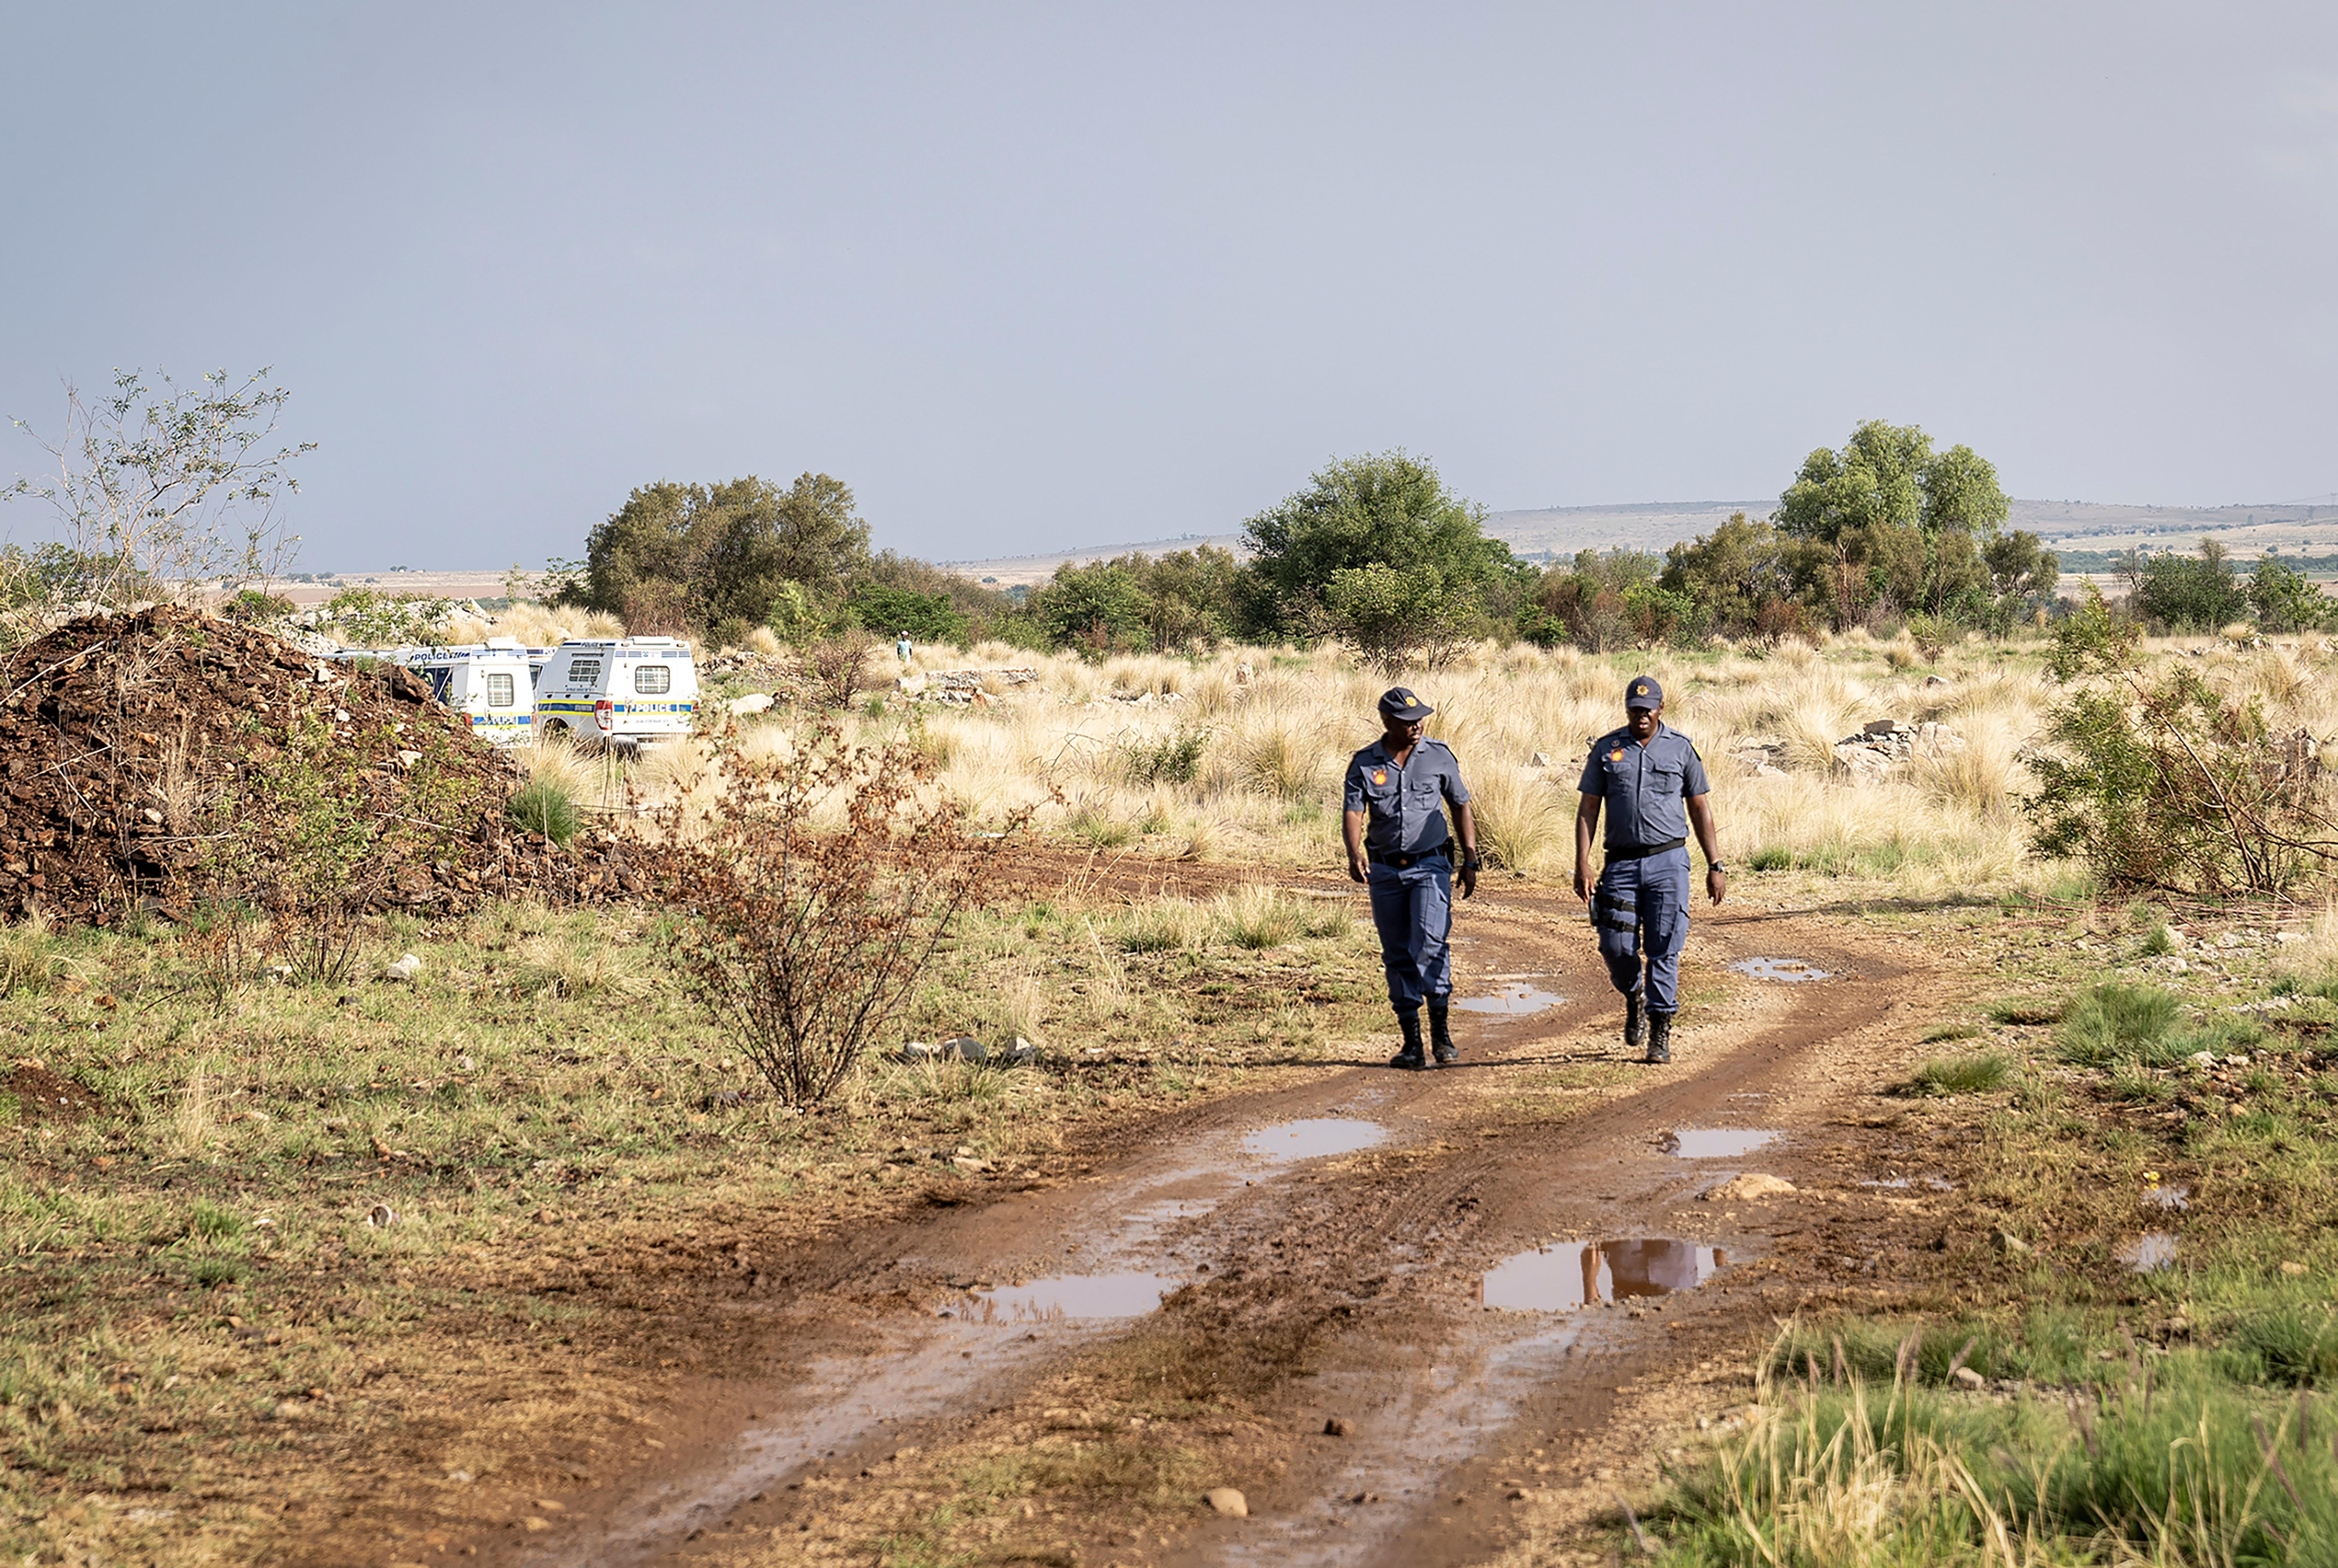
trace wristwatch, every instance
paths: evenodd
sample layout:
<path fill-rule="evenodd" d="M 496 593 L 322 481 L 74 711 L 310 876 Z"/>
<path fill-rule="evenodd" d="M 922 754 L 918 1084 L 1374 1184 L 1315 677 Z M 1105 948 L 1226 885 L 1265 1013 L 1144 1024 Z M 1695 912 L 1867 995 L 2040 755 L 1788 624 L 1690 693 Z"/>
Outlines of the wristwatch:
<path fill-rule="evenodd" d="M 1708 867 L 1709 871 L 1718 871 L 1727 876 L 1729 868 L 1726 862 L 1717 861 L 1709 861 Z"/>

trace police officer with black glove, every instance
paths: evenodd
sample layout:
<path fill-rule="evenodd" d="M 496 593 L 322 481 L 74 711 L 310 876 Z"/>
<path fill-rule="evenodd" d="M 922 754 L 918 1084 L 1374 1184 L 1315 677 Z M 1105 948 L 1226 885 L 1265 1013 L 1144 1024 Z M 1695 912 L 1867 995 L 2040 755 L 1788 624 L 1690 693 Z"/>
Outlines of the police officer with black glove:
<path fill-rule="evenodd" d="M 1691 827 L 1708 862 L 1706 890 L 1714 906 L 1724 899 L 1727 879 L 1702 760 L 1687 736 L 1661 723 L 1665 694 L 1655 680 L 1643 675 L 1628 683 L 1626 694 L 1627 724 L 1596 741 L 1580 780 L 1576 837 L 1575 891 L 1589 903 L 1599 946 L 1616 989 L 1626 996 L 1625 1043 L 1635 1050 L 1645 1040 L 1647 1063 L 1669 1063 L 1671 1033 L 1677 1004 L 1678 962 L 1687 936 L 1691 863 L 1685 843 Z M 1604 803 L 1606 808 L 1605 866 L 1594 888 L 1586 866 Z"/>
<path fill-rule="evenodd" d="M 1367 885 L 1381 949 L 1390 1000 L 1402 1032 L 1403 1047 L 1390 1064 L 1415 1070 L 1451 1063 L 1459 1056 L 1449 1034 L 1451 891 L 1457 831 L 1459 846 L 1459 871 L 1464 898 L 1474 894 L 1479 865 L 1471 799 L 1452 751 L 1421 731 L 1433 710 L 1408 689 L 1386 691 L 1378 704 L 1384 732 L 1376 742 L 1354 753 L 1345 780 L 1343 831 L 1351 880 Z M 1429 1054 L 1424 1054 L 1420 1013 L 1425 1003 L 1429 1015 Z M 1456 831 L 1449 831 L 1446 807 L 1450 804 Z"/>

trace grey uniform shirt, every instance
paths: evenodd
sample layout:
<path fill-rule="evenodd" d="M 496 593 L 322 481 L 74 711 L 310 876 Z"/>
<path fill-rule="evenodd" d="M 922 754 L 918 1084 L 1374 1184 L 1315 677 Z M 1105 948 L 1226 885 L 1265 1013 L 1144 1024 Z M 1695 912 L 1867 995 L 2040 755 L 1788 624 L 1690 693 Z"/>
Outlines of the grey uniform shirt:
<path fill-rule="evenodd" d="M 1606 817 L 1604 841 L 1607 849 L 1629 848 L 1688 838 L 1685 798 L 1707 794 L 1710 787 L 1700 758 L 1689 738 L 1659 721 L 1657 730 L 1644 747 L 1625 727 L 1596 741 L 1578 786 L 1580 793 L 1604 799 Z"/>
<path fill-rule="evenodd" d="M 1380 740 L 1354 753 L 1346 776 L 1343 809 L 1367 813 L 1365 845 L 1369 852 L 1383 855 L 1414 855 L 1435 849 L 1448 841 L 1449 834 L 1445 808 L 1471 800 L 1454 755 L 1442 742 L 1424 737 L 1414 744 L 1404 766 L 1400 769 Z"/>

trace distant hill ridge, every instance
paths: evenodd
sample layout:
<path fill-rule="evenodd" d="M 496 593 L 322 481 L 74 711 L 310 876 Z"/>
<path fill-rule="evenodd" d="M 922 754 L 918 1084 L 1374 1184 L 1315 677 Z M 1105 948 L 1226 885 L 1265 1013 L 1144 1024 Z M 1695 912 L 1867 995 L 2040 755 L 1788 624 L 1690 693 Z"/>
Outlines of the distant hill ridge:
<path fill-rule="evenodd" d="M 2029 530 L 2062 547 L 2109 554 L 2131 546 L 2185 547 L 2204 533 L 2223 534 L 2233 552 L 2253 555 L 2264 548 L 2338 547 L 2338 498 L 2311 503 L 2195 507 L 2013 499 L 2008 526 Z M 1665 551 L 1674 544 L 1709 533 L 1737 511 L 1762 517 L 1774 505 L 1774 497 L 1758 500 L 1655 502 L 1504 511 L 1489 514 L 1487 531 L 1524 558 L 1563 559 L 1584 548 Z M 1045 582 L 1059 566 L 1105 560 L 1134 552 L 1154 556 L 1207 544 L 1243 554 L 1239 532 L 1071 548 L 1015 556 L 941 563 L 950 571 L 1002 586 Z"/>

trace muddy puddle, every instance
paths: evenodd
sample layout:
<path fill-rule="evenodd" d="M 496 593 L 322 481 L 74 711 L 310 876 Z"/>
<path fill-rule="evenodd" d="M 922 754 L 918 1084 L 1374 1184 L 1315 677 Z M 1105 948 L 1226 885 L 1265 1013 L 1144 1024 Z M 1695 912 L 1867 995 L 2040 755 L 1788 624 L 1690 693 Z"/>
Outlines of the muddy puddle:
<path fill-rule="evenodd" d="M 1130 1271 L 1092 1275 L 1051 1277 L 974 1292 L 940 1314 L 971 1323 L 1010 1326 L 1133 1318 L 1151 1312 L 1183 1281 L 1163 1274 Z"/>
<path fill-rule="evenodd" d="M 1718 1128 L 1670 1130 L 1661 1134 L 1658 1146 L 1663 1153 L 1682 1159 L 1716 1159 L 1738 1157 L 1767 1146 L 1781 1135 L 1775 1130 Z"/>
<path fill-rule="evenodd" d="M 1724 1250 L 1674 1239 L 1655 1238 L 1559 1244 L 1514 1255 L 1481 1278 L 1478 1297 L 1485 1308 L 1518 1311 L 1561 1311 L 1695 1289 L 1728 1264 Z"/>
<path fill-rule="evenodd" d="M 1756 956 L 1734 961 L 1729 966 L 1732 970 L 1758 978 L 1784 983 L 1794 983 L 1822 981 L 1832 977 L 1829 973 L 1805 961 L 1793 958 Z"/>
<path fill-rule="evenodd" d="M 1258 1129 L 1242 1139 L 1243 1152 L 1279 1162 L 1349 1153 L 1377 1146 L 1387 1140 L 1387 1130 L 1377 1122 L 1341 1116 L 1294 1120 Z"/>
<path fill-rule="evenodd" d="M 2116 1249 L 2114 1258 L 2131 1272 L 2148 1273 L 2174 1267 L 2179 1241 L 2173 1233 L 2150 1231 Z"/>
<path fill-rule="evenodd" d="M 1290 1121 L 1208 1140 L 1186 1163 L 1131 1172 L 1066 1219 L 1064 1255 L 1086 1270 L 959 1288 L 918 1314 L 915 1329 L 882 1328 L 871 1355 L 817 1359 L 795 1387 L 771 1393 L 776 1413 L 738 1435 L 714 1463 L 687 1478 L 651 1485 L 611 1522 L 592 1561 L 600 1565 L 655 1561 L 697 1527 L 833 1455 L 864 1446 L 888 1428 L 1016 1390 L 1045 1358 L 1158 1309 L 1164 1296 L 1222 1263 L 1213 1242 L 1194 1230 L 1225 1201 L 1310 1160 L 1359 1152 L 1388 1142 L 1390 1130 L 1365 1115 L 1336 1114 Z M 923 1260 L 936 1272 L 967 1266 L 945 1257 Z M 555 1554 L 533 1562 L 569 1561 Z"/>
<path fill-rule="evenodd" d="M 1454 1006 L 1463 1011 L 1502 1017 L 1526 1016 L 1543 1012 L 1564 1002 L 1566 997 L 1541 985 L 1551 977 L 1547 975 L 1495 975 L 1496 988 L 1488 995 L 1455 999 Z"/>

